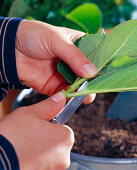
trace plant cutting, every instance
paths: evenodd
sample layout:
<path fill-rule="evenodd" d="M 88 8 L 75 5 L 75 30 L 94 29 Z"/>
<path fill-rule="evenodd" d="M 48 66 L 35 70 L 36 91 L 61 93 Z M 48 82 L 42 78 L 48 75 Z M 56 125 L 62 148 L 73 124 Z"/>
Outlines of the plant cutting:
<path fill-rule="evenodd" d="M 104 30 L 101 30 L 99 33 L 87 35 L 76 41 L 77 47 L 88 57 L 90 61 L 94 63 L 98 69 L 99 73 L 97 77 L 92 79 L 88 79 L 79 77 L 75 74 L 72 71 L 62 60 L 58 65 L 59 72 L 72 84 L 67 91 L 62 90 L 67 98 L 94 93 L 118 92 L 129 91 L 137 91 L 137 35 L 136 37 L 137 31 L 137 20 L 131 20 L 123 23 L 114 28 L 110 34 L 108 35 L 105 34 Z M 88 80 L 89 82 L 85 90 L 78 92 L 74 92 L 84 81 Z"/>

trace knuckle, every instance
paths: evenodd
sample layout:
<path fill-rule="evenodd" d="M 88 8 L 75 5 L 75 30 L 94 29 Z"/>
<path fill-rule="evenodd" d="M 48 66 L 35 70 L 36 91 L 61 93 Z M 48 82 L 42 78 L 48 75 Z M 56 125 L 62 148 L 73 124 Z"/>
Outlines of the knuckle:
<path fill-rule="evenodd" d="M 69 168 L 70 164 L 70 159 L 69 159 L 62 164 L 62 169 L 64 170 L 68 168 Z"/>
<path fill-rule="evenodd" d="M 73 130 L 69 127 L 68 126 L 64 126 L 65 128 L 65 132 L 64 130 L 65 136 L 66 144 L 71 147 L 73 146 L 74 142 L 74 134 Z"/>
<path fill-rule="evenodd" d="M 67 158 L 62 161 L 57 165 L 56 169 L 63 170 L 67 169 L 68 167 L 69 169 L 70 163 L 70 155 L 68 159 Z"/>
<path fill-rule="evenodd" d="M 78 48 L 73 45 L 69 45 L 71 46 L 69 47 L 72 55 L 68 56 L 71 57 L 74 59 L 80 58 L 78 57 L 80 56 L 82 52 L 78 49 L 76 49 Z M 73 58 L 74 57 L 76 58 Z"/>

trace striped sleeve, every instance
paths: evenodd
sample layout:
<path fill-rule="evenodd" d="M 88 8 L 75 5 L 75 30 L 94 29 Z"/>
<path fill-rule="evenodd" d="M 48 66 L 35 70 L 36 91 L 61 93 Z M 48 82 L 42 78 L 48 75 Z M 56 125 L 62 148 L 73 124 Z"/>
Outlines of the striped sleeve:
<path fill-rule="evenodd" d="M 15 49 L 15 42 L 17 29 L 19 24 L 22 20 L 23 19 L 15 18 L 7 17 L 9 18 L 1 17 L 0 18 L 0 101 L 5 97 L 8 91 L 8 89 L 22 89 L 26 87 L 20 82 L 20 81 L 17 74 L 16 64 Z M 19 170 L 19 164 L 17 156 L 15 151 L 11 143 L 5 138 L 1 135 L 0 136 L 0 170 Z"/>
<path fill-rule="evenodd" d="M 21 83 L 21 82 L 18 77 L 17 72 L 16 66 L 15 47 L 15 42 L 17 29 L 19 24 L 22 20 L 21 18 L 17 18 L 7 17 L 9 18 L 4 17 L 0 17 L 0 101 L 5 97 L 8 90 L 9 89 L 22 89 L 26 87 Z"/>
<path fill-rule="evenodd" d="M 19 164 L 17 156 L 15 151 L 12 145 L 6 138 L 1 135 L 0 136 L 0 170 L 19 170 Z"/>

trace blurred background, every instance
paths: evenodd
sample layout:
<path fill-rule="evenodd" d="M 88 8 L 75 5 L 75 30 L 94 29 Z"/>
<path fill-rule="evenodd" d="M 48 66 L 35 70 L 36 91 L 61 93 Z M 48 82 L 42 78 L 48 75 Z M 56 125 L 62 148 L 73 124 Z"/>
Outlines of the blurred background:
<path fill-rule="evenodd" d="M 68 27 L 90 33 L 95 33 L 100 27 L 107 28 L 111 28 L 126 20 L 132 19 L 136 19 L 137 17 L 137 0 L 0 0 L 0 16 L 21 17 L 32 20 L 38 20 L 42 21 L 58 26 Z"/>

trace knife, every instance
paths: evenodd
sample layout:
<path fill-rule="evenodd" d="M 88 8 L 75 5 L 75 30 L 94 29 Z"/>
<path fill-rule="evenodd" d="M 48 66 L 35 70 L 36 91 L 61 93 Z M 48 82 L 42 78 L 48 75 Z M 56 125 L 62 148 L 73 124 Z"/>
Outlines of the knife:
<path fill-rule="evenodd" d="M 83 96 L 72 97 L 70 101 L 69 101 L 61 112 L 57 115 L 55 119 L 52 120 L 52 123 L 57 124 L 59 124 L 64 125 L 70 118 L 75 112 L 81 104 L 86 97 L 88 95 L 81 95 Z M 81 91 L 85 89 L 88 84 L 88 81 L 85 81 L 78 90 L 79 91 Z"/>

